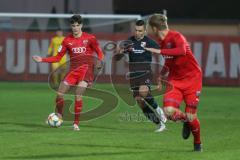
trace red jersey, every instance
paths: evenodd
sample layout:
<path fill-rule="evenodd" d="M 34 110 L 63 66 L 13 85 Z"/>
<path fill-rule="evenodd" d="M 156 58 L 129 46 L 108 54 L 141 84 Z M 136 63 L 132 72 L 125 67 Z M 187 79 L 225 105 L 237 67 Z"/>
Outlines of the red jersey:
<path fill-rule="evenodd" d="M 58 50 L 58 54 L 55 56 L 44 58 L 41 60 L 44 62 L 51 62 L 49 63 L 59 62 L 63 56 L 67 53 L 69 54 L 70 58 L 70 71 L 76 69 L 84 64 L 92 65 L 94 64 L 95 56 L 96 58 L 95 53 L 97 53 L 98 57 L 99 60 L 103 60 L 104 55 L 94 35 L 89 34 L 85 32 L 82 32 L 82 34 L 79 38 L 75 38 L 72 34 L 68 35 L 63 41 L 61 45 Z"/>
<path fill-rule="evenodd" d="M 169 30 L 169 31 L 164 40 L 160 40 L 158 41 L 161 49 L 161 53 L 163 56 L 165 60 L 165 64 L 169 69 L 169 74 L 168 79 L 182 79 L 190 76 L 191 77 L 195 75 L 200 73 L 201 75 L 201 69 L 198 64 L 192 52 L 188 43 L 185 38 L 181 33 L 174 31 Z"/>

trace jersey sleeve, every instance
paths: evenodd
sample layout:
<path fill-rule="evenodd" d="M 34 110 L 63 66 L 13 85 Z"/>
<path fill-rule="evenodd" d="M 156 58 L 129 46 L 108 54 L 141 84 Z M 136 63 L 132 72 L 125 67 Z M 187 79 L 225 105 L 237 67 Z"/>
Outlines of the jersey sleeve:
<path fill-rule="evenodd" d="M 178 34 L 175 38 L 175 48 L 167 49 L 161 49 L 161 53 L 162 55 L 175 56 L 186 55 L 186 41 L 184 37 L 180 34 Z"/>
<path fill-rule="evenodd" d="M 101 60 L 102 61 L 104 57 L 104 55 L 101 48 L 100 47 L 100 46 L 95 36 L 94 35 L 91 39 L 91 46 L 93 50 L 97 53 L 99 60 Z"/>
<path fill-rule="evenodd" d="M 55 56 L 48 57 L 44 58 L 42 58 L 42 62 L 46 62 L 51 63 L 59 62 L 66 53 L 67 49 L 66 40 L 65 38 L 62 43 L 59 47 L 58 50 L 58 54 Z"/>
<path fill-rule="evenodd" d="M 160 49 L 160 45 L 159 47 L 158 43 L 151 39 L 149 39 L 147 45 L 148 48 L 151 48 Z"/>

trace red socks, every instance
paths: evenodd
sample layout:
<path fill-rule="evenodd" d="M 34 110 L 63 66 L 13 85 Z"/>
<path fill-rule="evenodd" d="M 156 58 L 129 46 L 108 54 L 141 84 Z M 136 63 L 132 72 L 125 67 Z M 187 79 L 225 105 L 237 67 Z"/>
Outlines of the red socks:
<path fill-rule="evenodd" d="M 74 116 L 74 124 L 77 124 L 78 126 L 79 122 L 79 117 L 82 110 L 82 106 L 83 106 L 82 100 L 78 101 L 75 99 L 75 106 L 74 111 L 75 115 Z"/>
<path fill-rule="evenodd" d="M 189 122 L 189 125 L 191 129 L 192 135 L 193 133 L 194 140 L 194 144 L 201 144 L 200 135 L 200 123 L 197 117 L 196 119 L 195 119 L 191 122 Z"/>
<path fill-rule="evenodd" d="M 56 111 L 60 114 L 62 115 L 63 113 L 64 99 L 62 98 L 56 98 Z"/>
<path fill-rule="evenodd" d="M 79 117 L 82 110 L 82 105 L 83 107 L 82 100 L 78 101 L 75 99 L 74 115 L 74 124 L 77 124 L 78 126 L 79 122 Z M 63 113 L 64 99 L 62 98 L 56 98 L 56 110 L 59 114 L 63 115 Z"/>
<path fill-rule="evenodd" d="M 191 129 L 191 131 L 193 135 L 194 139 L 194 143 L 197 144 L 201 144 L 200 135 L 200 123 L 198 118 L 197 117 L 195 118 L 191 121 L 188 122 L 190 123 L 188 123 Z M 186 113 L 192 114 L 196 114 L 197 112 L 197 107 L 189 106 L 187 106 L 185 110 Z"/>

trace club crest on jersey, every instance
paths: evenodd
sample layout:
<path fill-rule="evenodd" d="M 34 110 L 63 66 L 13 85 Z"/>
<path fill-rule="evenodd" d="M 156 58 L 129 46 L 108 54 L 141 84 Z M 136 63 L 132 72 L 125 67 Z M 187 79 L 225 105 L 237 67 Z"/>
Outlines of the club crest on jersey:
<path fill-rule="evenodd" d="M 172 44 L 171 43 L 167 43 L 167 48 L 172 48 Z"/>
<path fill-rule="evenodd" d="M 85 53 L 86 51 L 86 47 L 75 47 L 77 48 L 72 48 L 72 52 L 75 54 L 81 53 Z"/>
<path fill-rule="evenodd" d="M 87 45 L 88 41 L 89 40 L 83 40 L 83 44 L 86 45 Z"/>
<path fill-rule="evenodd" d="M 141 42 L 141 47 L 145 48 L 146 46 L 146 42 Z"/>

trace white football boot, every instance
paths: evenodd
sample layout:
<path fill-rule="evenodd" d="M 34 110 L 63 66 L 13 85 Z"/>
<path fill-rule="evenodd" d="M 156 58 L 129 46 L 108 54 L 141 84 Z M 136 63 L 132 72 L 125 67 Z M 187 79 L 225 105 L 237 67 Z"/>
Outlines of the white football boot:
<path fill-rule="evenodd" d="M 166 125 L 161 121 L 158 126 L 160 127 L 154 131 L 156 132 L 161 132 L 165 130 L 166 130 Z"/>
<path fill-rule="evenodd" d="M 77 124 L 73 124 L 73 130 L 76 131 L 80 131 L 80 129 L 78 125 Z"/>

